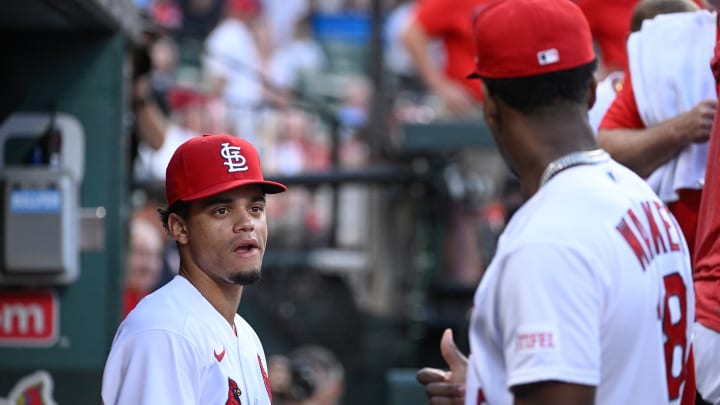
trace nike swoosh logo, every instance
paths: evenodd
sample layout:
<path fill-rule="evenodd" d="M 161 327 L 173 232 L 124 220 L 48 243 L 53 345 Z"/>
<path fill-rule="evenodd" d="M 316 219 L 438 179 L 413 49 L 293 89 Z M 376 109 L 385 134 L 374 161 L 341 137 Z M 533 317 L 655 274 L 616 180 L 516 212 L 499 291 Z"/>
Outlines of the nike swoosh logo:
<path fill-rule="evenodd" d="M 220 353 L 216 353 L 215 349 L 213 353 L 217 361 L 220 362 L 222 361 L 224 357 L 226 352 L 225 348 L 223 348 L 223 349 Z"/>

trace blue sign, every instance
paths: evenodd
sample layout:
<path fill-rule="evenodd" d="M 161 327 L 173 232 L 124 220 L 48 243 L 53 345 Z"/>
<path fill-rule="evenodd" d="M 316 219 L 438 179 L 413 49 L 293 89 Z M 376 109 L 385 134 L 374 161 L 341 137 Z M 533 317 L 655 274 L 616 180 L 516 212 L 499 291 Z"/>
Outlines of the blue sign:
<path fill-rule="evenodd" d="M 43 190 L 15 190 L 11 191 L 10 200 L 10 213 L 58 213 L 61 209 L 61 198 L 60 191 L 56 189 L 45 189 Z"/>

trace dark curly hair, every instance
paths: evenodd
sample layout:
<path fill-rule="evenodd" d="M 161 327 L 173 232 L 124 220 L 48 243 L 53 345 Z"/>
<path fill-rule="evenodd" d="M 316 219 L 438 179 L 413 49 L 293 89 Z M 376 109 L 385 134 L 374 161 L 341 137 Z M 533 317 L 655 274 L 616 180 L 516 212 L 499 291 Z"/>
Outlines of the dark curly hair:
<path fill-rule="evenodd" d="M 157 211 L 160 215 L 161 222 L 164 228 L 168 232 L 170 232 L 168 224 L 168 219 L 170 214 L 174 213 L 178 215 L 183 219 L 187 219 L 189 214 L 190 203 L 185 201 L 177 201 L 167 208 L 158 208 Z"/>
<path fill-rule="evenodd" d="M 570 69 L 544 74 L 524 77 L 499 79 L 491 78 L 482 78 L 489 92 L 500 99 L 511 107 L 525 114 L 532 114 L 537 108 L 551 106 L 566 103 L 585 103 L 588 90 L 597 66 L 597 59 L 589 63 Z"/>

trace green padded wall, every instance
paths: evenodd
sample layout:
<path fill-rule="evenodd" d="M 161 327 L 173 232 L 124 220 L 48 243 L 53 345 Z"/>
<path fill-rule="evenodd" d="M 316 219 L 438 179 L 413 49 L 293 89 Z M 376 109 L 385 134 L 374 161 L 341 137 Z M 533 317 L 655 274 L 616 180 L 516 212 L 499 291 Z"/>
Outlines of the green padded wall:
<path fill-rule="evenodd" d="M 81 186 L 80 207 L 104 207 L 106 211 L 104 250 L 81 253 L 79 278 L 74 284 L 56 288 L 60 309 L 59 340 L 50 348 L 0 347 L 0 403 L 7 396 L 19 378 L 38 370 L 48 371 L 54 382 L 54 399 L 59 404 L 98 404 L 102 369 L 120 314 L 120 293 L 118 289 L 121 271 L 124 267 L 127 208 L 127 149 L 123 115 L 127 43 L 121 34 L 51 32 L 47 33 L 5 33 L 0 41 L 3 57 L 4 81 L 13 82 L 3 105 L 13 104 L 15 112 L 47 112 L 54 103 L 58 111 L 74 115 L 83 126 L 85 137 L 85 174 Z"/>

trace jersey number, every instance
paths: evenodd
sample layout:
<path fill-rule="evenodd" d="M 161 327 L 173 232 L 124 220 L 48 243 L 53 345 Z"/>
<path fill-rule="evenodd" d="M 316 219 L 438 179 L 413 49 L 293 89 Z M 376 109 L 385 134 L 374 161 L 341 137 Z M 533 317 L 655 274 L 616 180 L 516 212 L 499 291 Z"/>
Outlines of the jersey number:
<path fill-rule="evenodd" d="M 664 348 L 666 364 L 666 374 L 670 400 L 677 399 L 680 395 L 681 386 L 686 377 L 685 363 L 687 346 L 687 320 L 685 315 L 687 310 L 687 303 L 686 288 L 682 278 L 677 272 L 664 277 L 664 284 L 666 292 L 664 301 L 663 328 L 665 337 Z"/>

